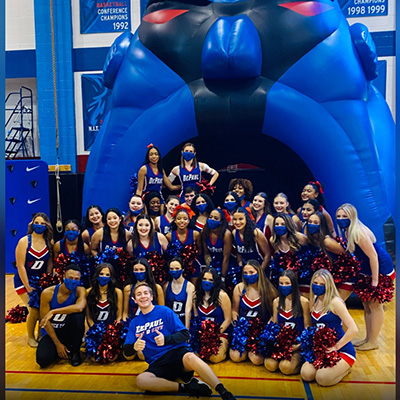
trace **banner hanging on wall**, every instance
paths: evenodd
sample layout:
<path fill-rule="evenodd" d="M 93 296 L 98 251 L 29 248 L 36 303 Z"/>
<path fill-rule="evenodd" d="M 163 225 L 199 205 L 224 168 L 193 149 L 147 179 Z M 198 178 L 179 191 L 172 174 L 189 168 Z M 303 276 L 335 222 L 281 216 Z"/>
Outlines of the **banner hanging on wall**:
<path fill-rule="evenodd" d="M 348 0 L 341 8 L 345 17 L 348 18 L 357 17 L 388 16 L 388 0 Z"/>
<path fill-rule="evenodd" d="M 80 30 L 81 34 L 96 33 L 104 33 L 130 31 L 131 29 L 131 9 L 130 0 L 122 1 L 106 1 L 84 0 L 80 0 Z"/>
<path fill-rule="evenodd" d="M 105 118 L 110 105 L 111 97 L 111 91 L 103 86 L 102 74 L 84 74 L 81 76 L 82 80 L 82 106 L 84 130 L 84 151 L 90 150 L 90 149 Z"/>

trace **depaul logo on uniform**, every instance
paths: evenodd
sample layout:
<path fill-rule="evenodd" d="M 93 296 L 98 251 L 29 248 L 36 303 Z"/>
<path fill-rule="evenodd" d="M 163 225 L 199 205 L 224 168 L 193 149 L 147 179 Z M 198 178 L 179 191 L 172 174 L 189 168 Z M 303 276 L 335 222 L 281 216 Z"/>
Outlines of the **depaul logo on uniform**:
<path fill-rule="evenodd" d="M 137 337 L 140 333 L 144 332 L 146 334 L 150 334 L 151 332 L 155 332 L 156 329 L 160 330 L 163 329 L 163 321 L 160 317 L 160 319 L 150 322 L 145 323 L 147 324 L 137 326 L 136 329 L 136 333 Z"/>

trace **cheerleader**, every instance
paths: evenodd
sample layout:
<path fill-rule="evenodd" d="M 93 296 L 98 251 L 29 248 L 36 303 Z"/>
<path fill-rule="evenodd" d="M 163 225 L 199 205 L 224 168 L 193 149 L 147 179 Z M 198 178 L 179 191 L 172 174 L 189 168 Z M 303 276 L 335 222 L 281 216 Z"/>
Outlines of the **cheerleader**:
<path fill-rule="evenodd" d="M 272 306 L 273 300 L 277 294 L 276 290 L 265 275 L 263 270 L 260 265 L 256 260 L 249 260 L 243 268 L 242 275 L 242 282 L 236 285 L 233 292 L 232 320 L 235 321 L 242 317 L 250 321 L 255 318 L 261 318 L 265 324 L 270 320 L 273 311 Z M 264 357 L 257 353 L 244 351 L 241 356 L 239 351 L 230 349 L 230 359 L 235 362 L 240 362 L 249 358 L 254 365 L 263 365 Z"/>
<path fill-rule="evenodd" d="M 304 297 L 300 295 L 297 279 L 295 273 L 291 270 L 284 270 L 279 276 L 279 284 L 278 288 L 279 296 L 274 299 L 273 304 L 273 313 L 271 321 L 282 326 L 289 325 L 300 335 L 304 328 L 308 328 L 311 324 L 309 301 Z M 291 360 L 284 360 L 278 361 L 271 358 L 266 358 L 264 362 L 264 367 L 272 373 L 278 369 L 285 375 L 297 374 L 300 370 L 301 364 L 301 359 L 299 351 L 300 345 L 296 343 L 293 347 L 293 354 Z"/>
<path fill-rule="evenodd" d="M 174 219 L 173 215 L 176 208 L 180 203 L 179 197 L 174 195 L 170 195 L 167 199 L 166 204 L 166 213 L 156 218 L 154 222 L 155 224 L 155 230 L 165 235 L 171 231 L 171 224 Z"/>
<path fill-rule="evenodd" d="M 90 254 L 90 247 L 84 242 L 82 237 L 80 234 L 80 228 L 78 220 L 68 220 L 64 226 L 64 238 L 54 244 L 53 251 L 54 259 L 56 259 L 59 254 L 69 255 L 74 252 L 83 255 L 85 254 L 88 255 Z"/>
<path fill-rule="evenodd" d="M 200 275 L 196 283 L 194 303 L 194 315 L 199 317 L 203 320 L 211 320 L 220 326 L 220 337 L 221 343 L 217 354 L 210 357 L 210 362 L 217 363 L 222 361 L 226 358 L 228 347 L 228 339 L 231 326 L 231 302 L 229 296 L 224 290 L 221 278 L 216 269 L 207 267 Z"/>
<path fill-rule="evenodd" d="M 321 184 L 317 181 L 313 182 L 311 181 L 306 185 L 305 185 L 302 191 L 301 196 L 302 201 L 305 202 L 312 199 L 316 199 L 322 207 L 322 211 L 326 217 L 330 232 L 332 237 L 336 237 L 336 233 L 332 219 L 330 215 L 325 208 L 325 201 L 324 192 Z M 302 219 L 302 206 L 297 211 L 299 218 Z"/>
<path fill-rule="evenodd" d="M 287 195 L 283 193 L 278 193 L 275 197 L 273 202 L 273 206 L 276 212 L 277 213 L 281 213 L 289 215 L 292 218 L 297 230 L 300 232 L 302 227 L 301 221 L 291 208 L 288 199 Z"/>
<path fill-rule="evenodd" d="M 129 241 L 127 245 L 127 250 L 129 253 L 137 258 L 145 257 L 148 253 L 152 252 L 156 252 L 161 255 L 166 249 L 168 245 L 168 242 L 165 236 L 158 232 L 155 232 L 151 218 L 148 215 L 144 214 L 138 216 L 134 227 L 132 237 Z"/>
<path fill-rule="evenodd" d="M 353 205 L 346 203 L 339 207 L 336 212 L 336 220 L 341 232 L 342 236 L 347 242 L 347 251 L 354 254 L 361 263 L 361 278 L 368 276 L 372 279 L 372 289 L 376 288 L 379 284 L 379 275 L 381 274 L 394 280 L 395 274 L 392 260 L 389 254 L 380 246 L 376 242 L 376 238 L 369 228 L 364 225 L 358 218 L 357 210 Z M 378 341 L 379 335 L 384 319 L 384 312 L 383 305 L 378 301 L 374 299 L 368 301 L 363 301 L 365 323 L 366 327 L 366 337 L 363 339 L 354 343 L 358 350 L 368 350 L 379 349 Z"/>
<path fill-rule="evenodd" d="M 178 317 L 189 331 L 191 317 L 193 306 L 193 294 L 195 289 L 194 285 L 183 277 L 183 261 L 179 258 L 174 258 L 169 261 L 169 274 L 173 280 L 164 284 L 164 291 L 165 305 L 172 309 L 178 316 Z"/>
<path fill-rule="evenodd" d="M 35 328 L 36 324 L 39 319 L 39 308 L 29 307 L 29 294 L 35 290 L 31 285 L 34 278 L 40 277 L 44 273 L 51 273 L 53 265 L 52 249 L 53 247 L 53 229 L 46 214 L 40 212 L 35 214 L 28 226 L 28 230 L 27 235 L 21 238 L 18 243 L 16 249 L 16 265 L 18 272 L 14 276 L 14 286 L 17 293 L 28 308 L 27 324 L 28 342 L 29 346 L 34 347 L 38 347 L 38 342 L 35 338 Z"/>
<path fill-rule="evenodd" d="M 233 228 L 233 215 L 236 210 L 240 207 L 241 207 L 241 202 L 238 196 L 235 192 L 231 191 L 228 191 L 225 195 L 223 206 L 223 208 L 226 212 L 226 217 L 230 231 L 231 230 L 232 232 Z"/>
<path fill-rule="evenodd" d="M 260 192 L 254 196 L 253 201 L 250 207 L 253 216 L 257 227 L 262 231 L 268 240 L 270 239 L 273 221 L 273 217 L 267 195 L 263 192 Z"/>
<path fill-rule="evenodd" d="M 214 209 L 214 205 L 210 197 L 204 194 L 197 194 L 191 203 L 191 208 L 195 215 L 192 219 L 192 225 L 194 225 L 194 229 L 201 232 L 206 222 L 210 212 Z"/>
<path fill-rule="evenodd" d="M 146 213 L 150 216 L 153 223 L 154 224 L 156 218 L 161 216 L 161 212 L 162 208 L 161 209 L 162 198 L 160 194 L 160 193 L 154 191 L 146 193 L 145 200 L 144 199 Z"/>
<path fill-rule="evenodd" d="M 129 210 L 125 216 L 123 222 L 127 230 L 131 233 L 133 232 L 133 228 L 137 217 L 140 215 L 145 213 L 144 207 L 144 203 L 142 197 L 135 194 L 131 198 L 129 202 Z"/>
<path fill-rule="evenodd" d="M 91 237 L 93 236 L 94 232 L 100 229 L 104 226 L 104 213 L 102 209 L 97 205 L 90 205 L 87 209 L 85 220 L 85 229 L 82 233 L 82 238 L 85 244 L 90 247 Z"/>
<path fill-rule="evenodd" d="M 331 367 L 326 367 L 316 370 L 312 363 L 305 362 L 300 370 L 301 376 L 304 381 L 311 381 L 315 380 L 320 386 L 331 386 L 336 384 L 351 372 L 351 368 L 356 359 L 355 351 L 351 341 L 357 333 L 358 329 L 353 319 L 348 311 L 344 302 L 340 297 L 335 285 L 331 274 L 326 269 L 320 269 L 314 273 L 311 279 L 312 285 L 310 293 L 311 311 L 311 317 L 313 325 L 320 327 L 327 327 L 336 330 L 338 340 L 334 346 L 326 349 L 327 354 L 336 350 L 341 358 L 337 364 Z M 342 324 L 343 322 L 346 328 L 346 333 L 343 329 Z"/>
<path fill-rule="evenodd" d="M 229 185 L 228 190 L 236 193 L 241 203 L 241 207 L 246 208 L 250 207 L 251 204 L 250 201 L 253 191 L 253 186 L 250 180 L 241 178 L 233 178 L 229 183 Z"/>
<path fill-rule="evenodd" d="M 173 185 L 167 177 L 162 166 L 162 158 L 157 146 L 150 144 L 147 149 L 145 159 L 142 166 L 138 172 L 138 186 L 135 194 L 141 197 L 145 193 L 155 191 L 159 193 L 161 200 L 162 198 L 161 188 L 163 184 L 171 191 L 177 191 L 180 189 L 180 185 Z"/>
<path fill-rule="evenodd" d="M 103 263 L 97 266 L 91 282 L 91 287 L 87 291 L 87 298 L 86 315 L 87 323 L 89 327 L 96 323 L 104 322 L 105 324 L 109 324 L 115 321 L 120 321 L 122 317 L 123 295 L 121 290 L 116 287 L 116 282 L 114 270 L 111 264 L 107 263 Z"/>
<path fill-rule="evenodd" d="M 96 256 L 100 251 L 104 251 L 107 247 L 118 248 L 123 248 L 125 251 L 127 243 L 131 237 L 131 235 L 124 227 L 122 220 L 122 216 L 120 211 L 116 208 L 111 208 L 107 210 L 105 217 L 107 222 L 103 228 L 98 230 L 93 234 L 91 242 L 91 252 L 93 256 Z"/>
<path fill-rule="evenodd" d="M 204 252 L 204 256 L 207 267 L 214 267 L 221 275 L 222 280 L 225 281 L 228 273 L 230 259 L 232 248 L 232 235 L 230 231 L 224 214 L 221 209 L 217 208 L 211 211 L 201 235 L 201 239 Z"/>
<path fill-rule="evenodd" d="M 302 222 L 302 228 L 301 233 L 305 234 L 305 227 L 307 222 L 310 215 L 318 211 L 322 211 L 322 207 L 319 202 L 315 199 L 311 199 L 306 201 L 301 208 L 301 211 L 300 218 Z"/>
<path fill-rule="evenodd" d="M 265 271 L 270 260 L 271 254 L 264 234 L 257 228 L 244 208 L 241 207 L 237 209 L 233 215 L 233 221 L 234 229 L 232 233 L 234 246 L 236 247 L 238 265 L 242 267 L 244 265 L 250 260 L 254 259 L 260 263 L 263 270 Z"/>
<path fill-rule="evenodd" d="M 218 172 L 204 163 L 197 161 L 195 146 L 191 143 L 187 143 L 182 147 L 181 158 L 181 164 L 173 168 L 168 178 L 172 183 L 177 176 L 180 180 L 181 184 L 181 200 L 184 201 L 183 195 L 184 191 L 187 187 L 195 188 L 197 183 L 201 183 L 202 171 L 211 175 L 210 185 L 214 185 L 219 176 Z"/>

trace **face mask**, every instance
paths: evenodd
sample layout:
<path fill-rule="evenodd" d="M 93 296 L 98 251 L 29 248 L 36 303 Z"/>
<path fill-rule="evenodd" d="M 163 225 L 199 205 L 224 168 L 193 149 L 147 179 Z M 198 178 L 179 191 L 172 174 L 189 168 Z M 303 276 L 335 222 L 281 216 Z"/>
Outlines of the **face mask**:
<path fill-rule="evenodd" d="M 74 241 L 79 235 L 79 231 L 73 230 L 66 230 L 64 234 L 65 238 L 69 241 Z"/>
<path fill-rule="evenodd" d="M 179 279 L 183 272 L 183 270 L 170 270 L 169 273 L 172 277 L 174 279 Z"/>
<path fill-rule="evenodd" d="M 344 218 L 346 219 L 337 219 L 337 223 L 341 229 L 345 229 L 349 227 L 350 225 L 350 219 L 348 218 Z"/>
<path fill-rule="evenodd" d="M 244 200 L 245 196 L 245 194 L 239 197 L 240 202 L 241 201 Z"/>
<path fill-rule="evenodd" d="M 34 232 L 38 234 L 43 234 L 47 228 L 45 225 L 38 224 L 34 224 L 33 222 L 32 227 Z"/>
<path fill-rule="evenodd" d="M 319 232 L 320 230 L 320 225 L 307 223 L 307 228 L 310 234 L 312 235 Z"/>
<path fill-rule="evenodd" d="M 290 285 L 287 286 L 279 285 L 279 289 L 282 295 L 285 297 L 292 293 L 292 286 Z"/>
<path fill-rule="evenodd" d="M 98 276 L 97 279 L 99 283 L 100 286 L 104 286 L 108 284 L 110 281 L 110 277 L 104 276 Z"/>
<path fill-rule="evenodd" d="M 141 209 L 137 210 L 130 210 L 132 215 L 134 216 L 138 216 L 143 210 L 143 206 Z"/>
<path fill-rule="evenodd" d="M 182 154 L 182 155 L 184 159 L 184 160 L 188 161 L 192 160 L 195 156 L 195 154 L 190 152 L 185 152 L 185 150 Z"/>
<path fill-rule="evenodd" d="M 214 282 L 206 281 L 202 281 L 202 286 L 203 290 L 207 292 L 207 291 L 211 291 L 214 287 Z"/>
<path fill-rule="evenodd" d="M 258 273 L 250 275 L 244 274 L 243 276 L 246 283 L 251 285 L 252 284 L 256 283 L 258 281 L 258 277 L 259 277 Z"/>
<path fill-rule="evenodd" d="M 149 208 L 148 211 L 149 215 L 157 215 L 161 212 L 159 211 L 155 211 Z"/>
<path fill-rule="evenodd" d="M 205 203 L 197 205 L 196 206 L 196 207 L 200 213 L 204 213 L 205 212 L 207 208 L 207 204 Z"/>
<path fill-rule="evenodd" d="M 312 290 L 313 292 L 317 297 L 324 294 L 326 290 L 325 285 L 318 285 L 313 283 L 312 286 Z"/>
<path fill-rule="evenodd" d="M 216 228 L 220 226 L 221 222 L 221 221 L 216 220 L 208 218 L 207 221 L 208 226 L 211 230 Z"/>
<path fill-rule="evenodd" d="M 231 212 L 232 211 L 236 208 L 237 204 L 236 202 L 224 202 L 224 205 L 227 210 Z"/>
<path fill-rule="evenodd" d="M 146 273 L 145 271 L 143 272 L 134 272 L 134 276 L 135 275 L 137 281 L 140 282 L 144 281 L 146 278 Z"/>
<path fill-rule="evenodd" d="M 287 227 L 285 226 L 275 226 L 274 229 L 276 235 L 278 236 L 282 236 L 287 233 Z"/>
<path fill-rule="evenodd" d="M 80 283 L 79 281 L 66 278 L 64 279 L 64 283 L 66 287 L 69 291 L 74 291 L 76 288 Z"/>

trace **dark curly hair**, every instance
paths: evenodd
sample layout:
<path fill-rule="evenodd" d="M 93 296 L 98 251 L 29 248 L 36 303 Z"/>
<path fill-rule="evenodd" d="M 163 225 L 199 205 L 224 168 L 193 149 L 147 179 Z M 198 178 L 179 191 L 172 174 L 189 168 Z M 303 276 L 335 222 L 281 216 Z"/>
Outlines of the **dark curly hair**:
<path fill-rule="evenodd" d="M 246 219 L 246 223 L 243 234 L 243 245 L 246 251 L 252 251 L 255 247 L 255 234 L 254 232 L 256 228 L 256 226 L 252 219 L 250 217 L 248 213 L 243 207 L 239 207 L 235 212 L 236 213 L 240 213 L 244 214 Z"/>
<path fill-rule="evenodd" d="M 233 191 L 233 190 L 236 185 L 240 185 L 244 188 L 245 194 L 245 200 L 250 200 L 251 197 L 253 192 L 253 186 L 251 181 L 247 179 L 241 178 L 233 178 L 229 183 L 228 189 L 229 191 Z"/>

